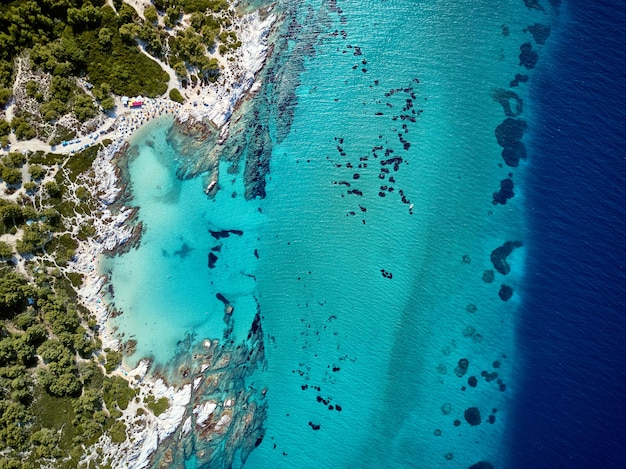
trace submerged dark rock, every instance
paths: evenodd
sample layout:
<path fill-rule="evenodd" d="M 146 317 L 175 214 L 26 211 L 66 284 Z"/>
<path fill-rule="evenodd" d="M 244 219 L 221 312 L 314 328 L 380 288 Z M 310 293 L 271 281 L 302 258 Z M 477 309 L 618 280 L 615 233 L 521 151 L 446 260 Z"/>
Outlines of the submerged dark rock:
<path fill-rule="evenodd" d="M 513 293 L 513 289 L 509 286 L 503 284 L 500 289 L 498 293 L 498 295 L 502 301 L 506 302 L 507 301 L 512 297 Z"/>
<path fill-rule="evenodd" d="M 517 167 L 520 159 L 526 159 L 526 150 L 524 145 L 521 141 L 527 129 L 527 124 L 524 120 L 508 117 L 501 124 L 496 127 L 495 134 L 498 144 L 503 147 L 502 156 L 507 165 L 513 167 Z"/>
<path fill-rule="evenodd" d="M 514 183 L 512 179 L 506 178 L 500 182 L 500 190 L 493 193 L 493 199 L 492 203 L 495 205 L 505 205 L 509 199 L 513 198 L 515 194 L 513 190 L 514 188 Z"/>
<path fill-rule="evenodd" d="M 491 463 L 484 461 L 480 461 L 468 467 L 468 469 L 494 469 L 494 467 Z"/>
<path fill-rule="evenodd" d="M 312 429 L 316 431 L 320 429 L 322 427 L 318 424 L 315 424 L 310 421 L 309 420 L 308 424 Z"/>
<path fill-rule="evenodd" d="M 467 372 L 469 366 L 469 362 L 467 359 L 463 358 L 458 361 L 458 364 L 454 371 L 457 376 L 459 377 L 463 377 Z"/>
<path fill-rule="evenodd" d="M 502 106 L 506 116 L 511 117 L 516 117 L 522 113 L 523 109 L 523 102 L 521 98 L 514 92 L 506 89 L 499 88 L 494 90 L 492 94 L 492 98 Z M 515 101 L 514 110 L 511 106 L 511 101 Z"/>
<path fill-rule="evenodd" d="M 479 409 L 476 407 L 471 407 L 467 409 L 466 409 L 464 413 L 464 417 L 467 422 L 472 426 L 476 426 L 481 424 L 482 421 Z"/>
<path fill-rule="evenodd" d="M 522 74 L 516 74 L 514 80 L 513 80 L 509 83 L 510 87 L 515 87 L 519 86 L 519 83 L 527 83 L 529 78 L 528 75 Z"/>
<path fill-rule="evenodd" d="M 208 257 L 208 267 L 211 269 L 213 269 L 218 259 L 218 258 L 213 252 L 209 252 Z"/>
<path fill-rule="evenodd" d="M 239 230 L 221 230 L 217 231 L 209 230 L 209 232 L 213 238 L 217 239 L 226 238 L 230 236 L 231 234 L 239 236 L 243 235 L 243 231 Z"/>
<path fill-rule="evenodd" d="M 483 282 L 484 282 L 488 284 L 492 283 L 495 279 L 495 275 L 493 270 L 489 269 L 487 270 L 485 270 L 482 277 Z"/>
<path fill-rule="evenodd" d="M 217 293 L 216 296 L 216 298 L 220 301 L 226 306 L 230 305 L 230 301 L 222 294 L 221 293 Z"/>
<path fill-rule="evenodd" d="M 496 127 L 495 131 L 495 135 L 498 143 L 501 147 L 506 148 L 517 142 L 521 141 L 527 128 L 527 123 L 523 120 L 520 119 L 506 118 L 501 124 Z"/>
<path fill-rule="evenodd" d="M 516 142 L 503 149 L 502 153 L 502 157 L 505 163 L 506 164 L 511 167 L 515 167 L 519 166 L 519 161 L 522 159 L 526 159 L 527 155 L 525 145 L 521 142 Z"/>
<path fill-rule="evenodd" d="M 544 7 L 539 3 L 539 0 L 524 0 L 524 3 L 526 7 L 530 10 L 531 9 L 535 9 L 539 11 L 545 11 Z"/>
<path fill-rule="evenodd" d="M 522 246 L 522 243 L 519 241 L 507 241 L 501 246 L 497 248 L 492 251 L 490 258 L 495 270 L 503 275 L 507 275 L 510 271 L 510 267 L 507 261 L 507 257 L 512 253 L 514 249 Z"/>
<path fill-rule="evenodd" d="M 539 23 L 534 23 L 536 24 L 531 25 L 526 28 L 524 28 L 523 32 L 530 32 L 533 37 L 534 41 L 539 45 L 544 45 L 551 32 L 550 26 L 543 25 Z"/>
<path fill-rule="evenodd" d="M 537 52 L 532 49 L 532 44 L 529 42 L 520 45 L 519 65 L 523 66 L 527 69 L 533 69 L 537 62 L 539 57 Z"/>

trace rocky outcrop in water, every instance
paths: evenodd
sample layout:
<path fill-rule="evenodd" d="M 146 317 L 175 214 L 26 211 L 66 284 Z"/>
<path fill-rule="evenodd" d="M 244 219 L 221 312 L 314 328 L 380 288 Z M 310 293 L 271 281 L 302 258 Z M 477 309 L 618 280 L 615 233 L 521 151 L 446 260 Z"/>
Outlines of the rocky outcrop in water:
<path fill-rule="evenodd" d="M 195 454 L 198 467 L 224 467 L 241 466 L 254 448 L 260 444 L 264 436 L 263 424 L 266 416 L 265 390 L 255 388 L 250 382 L 250 377 L 265 361 L 262 323 L 260 314 L 257 310 L 245 340 L 235 342 L 233 334 L 233 310 L 225 311 L 224 320 L 227 326 L 222 340 L 215 339 L 192 345 L 191 337 L 186 342 L 190 347 L 182 352 L 176 362 L 177 366 L 167 379 L 193 383 L 192 396 L 182 418 L 183 424 L 166 440 L 160 443 L 150 466 L 156 468 L 183 468 L 182 461 Z M 229 302 L 222 294 L 219 301 Z"/>

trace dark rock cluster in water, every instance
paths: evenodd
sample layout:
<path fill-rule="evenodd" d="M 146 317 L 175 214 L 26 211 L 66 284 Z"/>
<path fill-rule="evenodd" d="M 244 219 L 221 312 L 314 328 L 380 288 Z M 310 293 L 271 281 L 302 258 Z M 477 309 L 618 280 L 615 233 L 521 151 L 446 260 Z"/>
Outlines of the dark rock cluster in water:
<path fill-rule="evenodd" d="M 498 88 L 492 94 L 494 101 L 498 102 L 503 108 L 505 115 L 509 117 L 517 117 L 522 113 L 523 109 L 523 102 L 521 98 L 514 92 L 509 90 Z M 514 109 L 511 105 L 512 100 L 514 103 Z"/>
<path fill-rule="evenodd" d="M 513 250 L 522 246 L 522 243 L 519 241 L 507 241 L 502 245 L 492 251 L 490 258 L 495 270 L 503 275 L 507 275 L 510 271 L 510 267 L 507 262 L 507 258 L 513 251 Z"/>
<path fill-rule="evenodd" d="M 505 284 L 502 284 L 498 292 L 498 296 L 502 301 L 506 302 L 512 297 L 513 293 L 513 288 Z"/>
<path fill-rule="evenodd" d="M 505 162 L 508 166 L 515 167 L 519 166 L 519 161 L 526 158 L 526 150 L 524 145 L 521 141 L 527 129 L 527 125 L 524 120 L 511 118 L 507 118 L 495 128 L 495 133 L 498 144 L 503 148 L 502 155 Z"/>
<path fill-rule="evenodd" d="M 514 182 L 510 177 L 505 179 L 500 182 L 500 190 L 493 193 L 493 199 L 492 203 L 495 205 L 506 205 L 507 201 L 514 197 Z"/>
<path fill-rule="evenodd" d="M 454 371 L 455 373 L 458 377 L 462 377 L 467 373 L 469 365 L 469 361 L 467 359 L 463 358 L 458 361 L 458 362 L 457 366 Z"/>
<path fill-rule="evenodd" d="M 522 74 L 516 74 L 514 79 L 510 82 L 510 87 L 515 87 L 519 86 L 520 83 L 527 83 L 529 78 L 528 75 Z"/>
<path fill-rule="evenodd" d="M 467 423 L 468 423 L 472 426 L 476 426 L 481 424 L 482 422 L 480 411 L 477 407 L 471 407 L 467 409 L 466 409 L 464 413 L 464 417 Z"/>
<path fill-rule="evenodd" d="M 524 3 L 528 9 L 535 9 L 544 12 L 545 8 L 539 3 L 539 0 L 524 0 Z"/>
<path fill-rule="evenodd" d="M 544 45 L 549 36 L 551 32 L 550 26 L 547 26 L 537 23 L 529 26 L 522 31 L 528 32 L 532 35 L 535 42 L 539 45 Z"/>
<path fill-rule="evenodd" d="M 488 284 L 492 283 L 495 279 L 495 274 L 493 270 L 489 269 L 484 271 L 482 278 L 483 282 Z"/>
<path fill-rule="evenodd" d="M 239 236 L 243 236 L 243 231 L 239 230 L 231 229 L 229 230 L 209 230 L 209 232 L 213 238 L 217 239 L 228 238 L 231 234 Z"/>
<path fill-rule="evenodd" d="M 346 191 L 341 196 L 354 196 L 366 198 L 370 195 L 377 193 L 377 197 L 394 200 L 399 197 L 400 202 L 408 207 L 408 213 L 413 214 L 413 205 L 405 189 L 398 187 L 401 182 L 401 166 L 409 164 L 406 152 L 411 149 L 411 142 L 407 139 L 412 127 L 423 110 L 415 108 L 418 79 L 414 78 L 407 87 L 388 89 L 381 98 L 373 103 L 375 108 L 373 114 L 382 120 L 381 127 L 394 135 L 393 139 L 384 139 L 383 134 L 378 135 L 378 139 L 367 154 L 361 154 L 355 157 L 347 152 L 346 148 L 349 143 L 346 138 L 339 136 L 335 137 L 335 147 L 339 157 L 326 156 L 336 169 L 345 170 L 340 179 L 333 181 L 334 185 L 345 187 Z M 362 222 L 366 224 L 364 214 L 369 210 L 364 203 L 358 203 Z M 348 45 L 346 49 L 354 49 L 353 55 L 362 57 L 363 51 L 356 46 Z M 359 213 L 356 209 L 347 211 L 346 216 L 355 216 Z M 390 142 L 397 139 L 399 149 Z M 375 79 L 373 87 L 379 85 L 379 81 Z M 371 177 L 377 174 L 377 179 Z"/>
<path fill-rule="evenodd" d="M 532 69 L 536 66 L 539 56 L 537 52 L 533 50 L 532 45 L 529 41 L 520 46 L 519 63 L 527 69 Z"/>

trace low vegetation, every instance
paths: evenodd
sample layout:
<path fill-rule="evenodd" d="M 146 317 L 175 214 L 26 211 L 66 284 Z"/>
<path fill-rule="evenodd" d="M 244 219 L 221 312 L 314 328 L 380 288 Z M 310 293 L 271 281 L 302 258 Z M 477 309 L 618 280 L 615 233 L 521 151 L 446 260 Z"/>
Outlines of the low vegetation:
<path fill-rule="evenodd" d="M 114 442 L 126 440 L 126 426 L 117 420 L 136 393 L 123 378 L 106 374 L 119 366 L 122 354 L 114 351 L 102 352 L 96 319 L 79 303 L 75 289 L 82 284 L 81 274 L 62 269 L 74 259 L 80 233 L 75 227 L 76 213 L 91 214 L 91 193 L 80 183 L 89 172 L 98 148 L 94 147 L 72 156 L 40 152 L 29 154 L 11 153 L 1 159 L 1 171 L 24 169 L 30 180 L 24 183 L 6 184 L 6 196 L 0 200 L 0 331 L 0 467 L 77 467 L 86 447 L 94 443 L 106 432 Z"/>

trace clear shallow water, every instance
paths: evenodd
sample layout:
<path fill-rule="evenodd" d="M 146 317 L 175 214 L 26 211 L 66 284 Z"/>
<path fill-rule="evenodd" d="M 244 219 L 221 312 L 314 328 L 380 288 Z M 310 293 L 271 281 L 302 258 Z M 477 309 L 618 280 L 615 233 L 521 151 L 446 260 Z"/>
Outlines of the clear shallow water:
<path fill-rule="evenodd" d="M 516 391 L 515 370 L 518 363 L 514 333 L 523 290 L 524 248 L 510 254 L 511 273 L 487 284 L 481 279 L 485 270 L 493 269 L 489 253 L 508 240 L 524 240 L 526 233 L 520 197 L 503 206 L 492 205 L 492 194 L 512 169 L 504 167 L 493 131 L 505 116 L 502 107 L 491 98 L 494 88 L 507 88 L 514 75 L 525 71 L 518 66 L 519 45 L 531 39 L 521 30 L 541 13 L 528 10 L 522 2 L 367 2 L 346 1 L 333 5 L 305 2 L 290 5 L 303 27 L 290 29 L 290 51 L 310 41 L 302 67 L 276 62 L 274 74 L 282 78 L 264 86 L 256 102 L 297 85 L 289 107 L 268 111 L 275 116 L 294 109 L 288 133 L 280 123 L 268 125 L 273 140 L 265 200 L 244 201 L 241 176 L 221 179 L 222 189 L 213 201 L 203 195 L 201 180 L 176 181 L 173 154 L 165 139 L 167 122 L 154 124 L 137 137 L 138 155 L 129 165 L 135 202 L 146 231 L 139 249 L 109 261 L 116 305 L 125 312 L 113 322 L 126 336 L 139 342 L 133 360 L 150 355 L 161 365 L 171 360 L 186 333 L 200 340 L 221 335 L 223 306 L 215 297 L 218 292 L 235 301 L 237 324 L 247 327 L 259 301 L 266 336 L 266 367 L 255 375 L 254 386 L 267 386 L 268 415 L 264 440 L 248 459 L 245 467 L 466 467 L 484 459 L 499 467 L 508 460 L 502 437 L 508 427 L 509 401 Z M 245 232 L 216 243 L 208 229 L 236 229 Z M 218 243 L 221 249 L 215 270 L 207 268 L 207 252 Z M 503 282 L 514 288 L 513 297 L 505 304 L 497 295 Z M 465 410 L 476 408 L 481 413 L 481 425 L 469 426 Z M 460 378 L 454 370 L 462 359 L 468 360 L 467 372 Z M 525 87 L 515 90 L 525 100 Z"/>
<path fill-rule="evenodd" d="M 224 305 L 216 296 L 219 292 L 236 306 L 241 319 L 238 325 L 248 327 L 256 311 L 254 279 L 256 231 L 263 218 L 252 203 L 246 203 L 242 197 L 232 197 L 241 187 L 241 181 L 233 183 L 226 178 L 220 183 L 223 188 L 212 201 L 203 192 L 202 178 L 181 181 L 177 178 L 174 151 L 167 141 L 167 133 L 172 123 L 171 118 L 150 122 L 134 136 L 129 171 L 131 181 L 132 205 L 139 207 L 138 219 L 143 223 L 144 231 L 139 247 L 121 256 L 105 260 L 101 269 L 111 273 L 111 282 L 114 288 L 114 303 L 123 313 L 110 322 L 122 332 L 124 340 L 137 340 L 137 351 L 127 362 L 132 368 L 140 358 L 149 357 L 158 365 L 166 365 L 179 351 L 179 343 L 189 334 L 201 340 L 208 337 L 222 336 Z M 210 232 L 238 229 L 244 233 L 217 239 Z M 217 260 L 213 269 L 208 268 L 208 253 L 216 247 Z"/>

